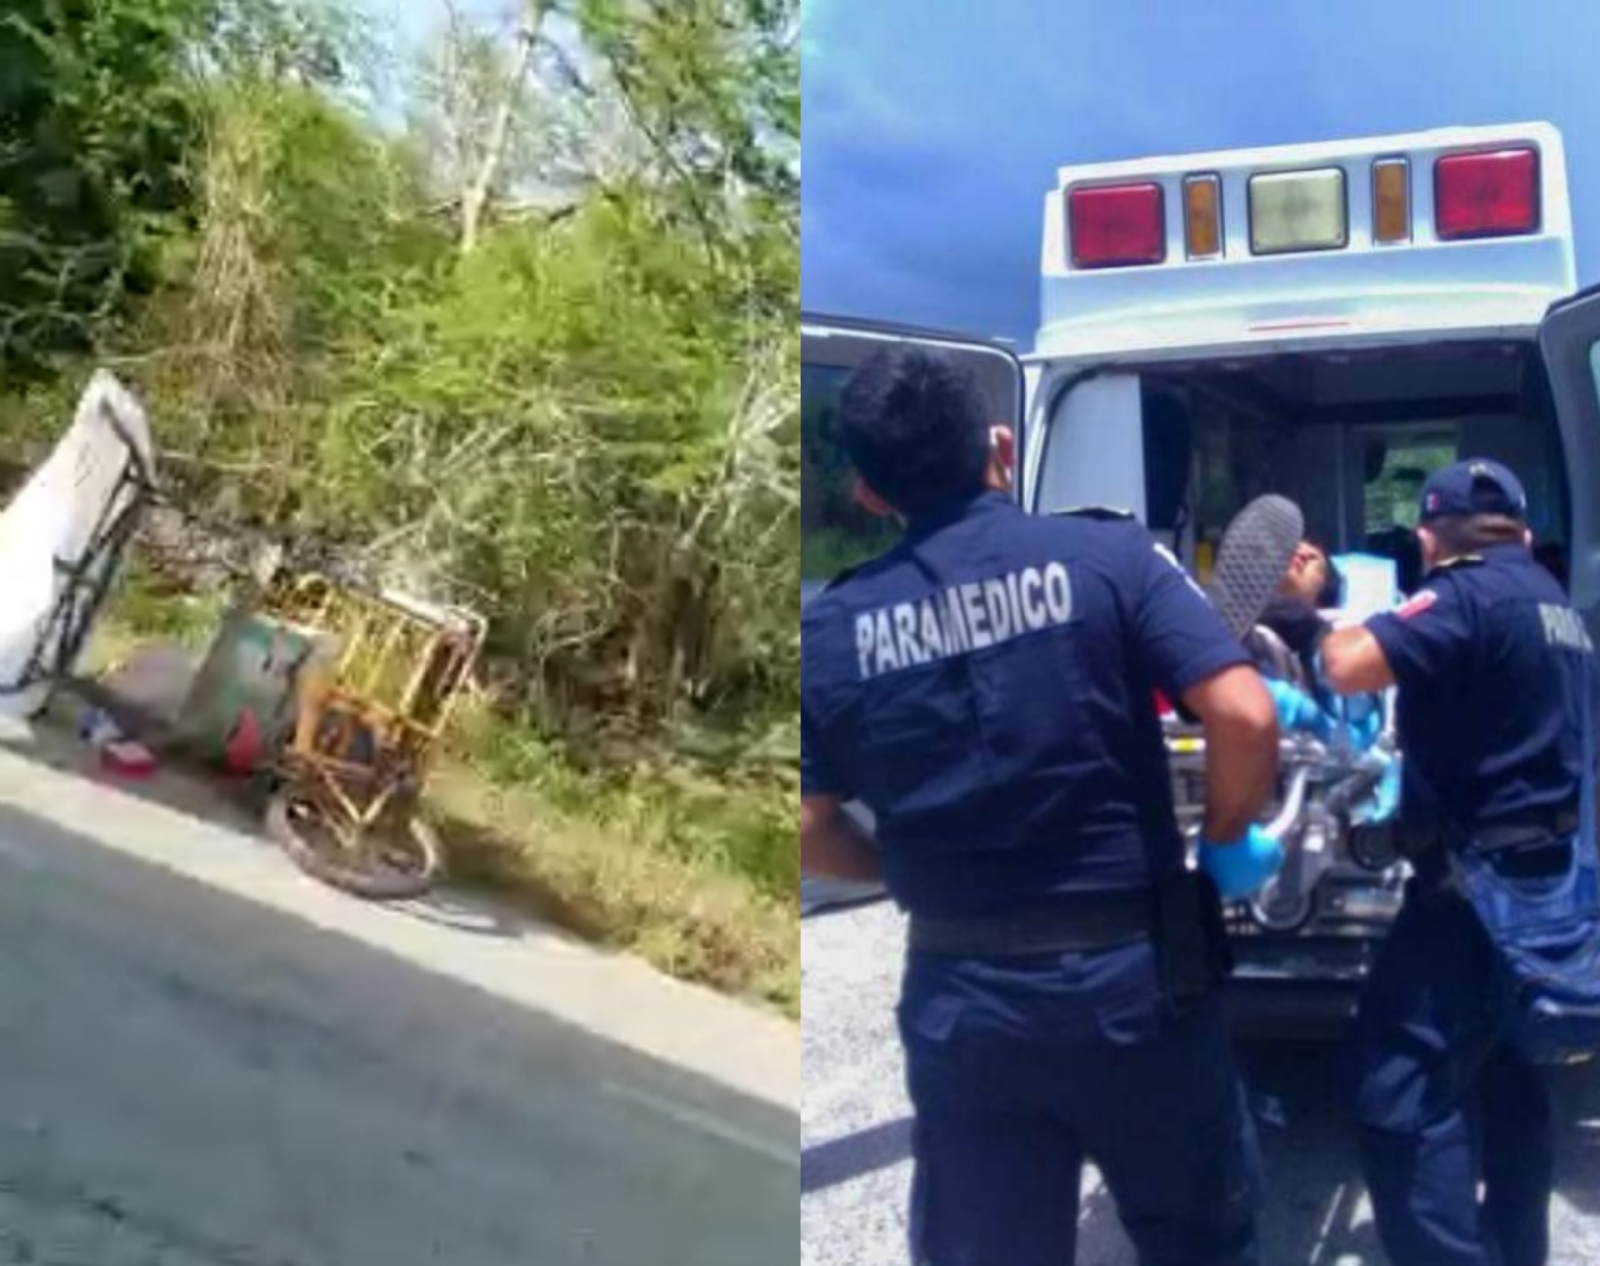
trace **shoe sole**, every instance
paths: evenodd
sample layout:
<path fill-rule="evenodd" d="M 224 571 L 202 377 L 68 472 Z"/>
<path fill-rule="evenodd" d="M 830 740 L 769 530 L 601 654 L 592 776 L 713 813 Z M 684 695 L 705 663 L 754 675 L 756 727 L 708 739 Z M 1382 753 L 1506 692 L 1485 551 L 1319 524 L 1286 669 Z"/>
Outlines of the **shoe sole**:
<path fill-rule="evenodd" d="M 1224 533 L 1208 590 L 1214 605 L 1235 634 L 1242 639 L 1253 628 L 1281 584 L 1304 532 L 1304 516 L 1296 504 L 1285 497 L 1269 493 L 1252 501 L 1235 516 Z"/>

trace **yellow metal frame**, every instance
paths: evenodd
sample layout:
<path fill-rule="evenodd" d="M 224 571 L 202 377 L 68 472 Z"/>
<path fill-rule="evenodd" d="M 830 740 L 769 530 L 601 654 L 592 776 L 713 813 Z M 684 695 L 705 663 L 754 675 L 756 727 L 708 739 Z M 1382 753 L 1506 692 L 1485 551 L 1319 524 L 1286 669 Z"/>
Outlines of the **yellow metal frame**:
<path fill-rule="evenodd" d="M 315 572 L 282 577 L 261 595 L 262 612 L 305 630 L 319 646 L 297 676 L 295 728 L 279 763 L 284 778 L 331 810 L 328 822 L 347 848 L 399 801 L 419 793 L 482 643 L 486 625 L 480 616 L 454 607 L 442 611 L 439 619 L 382 595 L 340 583 Z M 357 759 L 350 750 L 363 743 L 367 750 Z M 330 657 L 323 652 L 330 641 L 336 648 Z"/>

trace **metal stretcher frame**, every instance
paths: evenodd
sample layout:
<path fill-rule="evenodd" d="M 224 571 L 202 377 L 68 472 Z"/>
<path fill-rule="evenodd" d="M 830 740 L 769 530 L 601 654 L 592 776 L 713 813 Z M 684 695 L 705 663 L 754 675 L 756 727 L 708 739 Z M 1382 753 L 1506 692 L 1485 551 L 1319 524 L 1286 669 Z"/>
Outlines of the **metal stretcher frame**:
<path fill-rule="evenodd" d="M 86 549 L 77 560 L 54 558 L 54 568 L 68 579 L 49 614 L 49 621 L 21 672 L 11 680 L 0 684 L 0 696 L 20 694 L 44 682 L 60 682 L 71 670 L 106 599 L 143 510 L 154 500 L 157 491 L 152 471 L 114 410 L 102 401 L 101 411 L 125 449 L 125 465 L 103 506 Z"/>

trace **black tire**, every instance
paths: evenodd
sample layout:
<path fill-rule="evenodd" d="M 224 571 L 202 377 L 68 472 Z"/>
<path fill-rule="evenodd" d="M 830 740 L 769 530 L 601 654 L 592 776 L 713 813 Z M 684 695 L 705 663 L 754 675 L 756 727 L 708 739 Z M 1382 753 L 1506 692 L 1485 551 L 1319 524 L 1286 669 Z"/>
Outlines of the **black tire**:
<path fill-rule="evenodd" d="M 280 791 L 273 795 L 266 810 L 267 833 L 301 870 L 339 890 L 373 901 L 397 901 L 423 896 L 435 886 L 443 872 L 443 850 L 435 830 L 417 814 L 405 815 L 403 826 L 396 823 L 385 832 L 383 853 L 389 857 L 400 856 L 405 860 L 402 866 L 387 865 L 375 855 L 377 850 L 364 848 L 358 856 L 338 846 L 328 828 L 317 826 L 318 811 L 313 801 Z"/>

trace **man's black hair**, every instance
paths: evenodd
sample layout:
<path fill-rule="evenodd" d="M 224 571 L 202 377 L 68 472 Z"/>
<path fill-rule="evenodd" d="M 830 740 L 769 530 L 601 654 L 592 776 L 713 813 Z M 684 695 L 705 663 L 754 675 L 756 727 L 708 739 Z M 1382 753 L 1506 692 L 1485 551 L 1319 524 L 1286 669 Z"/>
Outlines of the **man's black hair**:
<path fill-rule="evenodd" d="M 1320 609 L 1336 608 L 1342 605 L 1344 592 L 1344 577 L 1333 560 L 1332 553 L 1322 537 L 1308 534 L 1302 538 L 1302 543 L 1315 549 L 1324 561 L 1326 573 L 1324 583 L 1312 602 L 1313 606 Z"/>
<path fill-rule="evenodd" d="M 984 398 L 974 373 L 949 358 L 923 348 L 895 346 L 876 353 L 854 372 L 841 393 L 836 421 L 837 434 L 848 456 L 868 486 L 902 514 L 913 519 L 979 493 L 983 489 L 990 444 Z"/>
<path fill-rule="evenodd" d="M 1345 599 L 1345 579 L 1340 569 L 1330 558 L 1327 564 L 1326 578 L 1323 586 L 1316 597 L 1315 602 L 1319 609 L 1334 609 L 1342 606 Z"/>

